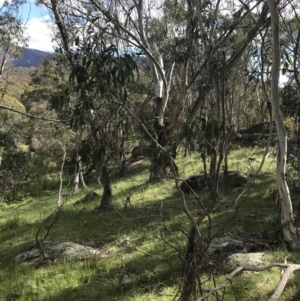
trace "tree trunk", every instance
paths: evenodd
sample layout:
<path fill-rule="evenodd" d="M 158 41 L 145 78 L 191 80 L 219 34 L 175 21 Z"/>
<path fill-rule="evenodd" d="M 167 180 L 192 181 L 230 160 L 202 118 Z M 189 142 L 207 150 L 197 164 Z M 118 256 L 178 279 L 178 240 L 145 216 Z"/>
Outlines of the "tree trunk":
<path fill-rule="evenodd" d="M 5 63 L 6 65 L 9 50 L 9 46 L 3 51 L 3 55 L 0 65 L 0 77 L 1 79 L 3 74 Z"/>
<path fill-rule="evenodd" d="M 199 249 L 198 247 L 197 249 L 196 236 L 196 232 L 194 227 L 191 228 L 188 239 L 187 249 L 184 260 L 184 268 L 183 283 L 183 287 L 179 301 L 188 301 L 190 300 L 190 296 L 195 292 L 197 285 L 197 281 L 199 280 L 198 273 L 199 273 L 197 265 L 199 261 L 199 260 L 198 256 L 201 255 Z"/>
<path fill-rule="evenodd" d="M 275 1 L 273 0 L 267 0 L 267 1 L 271 15 L 272 31 L 273 60 L 272 65 L 271 97 L 273 112 L 275 116 L 276 129 L 278 137 L 278 148 L 277 165 L 276 176 L 281 208 L 281 224 L 284 238 L 291 250 L 295 250 L 300 251 L 299 232 L 294 224 L 293 213 L 293 208 L 288 185 L 286 181 L 286 169 L 287 147 L 287 134 L 284 123 L 283 115 L 280 107 L 279 96 L 279 82 L 280 60 L 279 24 L 279 16 Z"/>
<path fill-rule="evenodd" d="M 81 157 L 78 162 L 79 173 L 80 181 L 83 187 L 86 188 L 87 188 L 86 184 L 85 183 L 83 175 L 83 171 L 81 170 L 83 170 L 82 166 Z"/>
<path fill-rule="evenodd" d="M 156 145 L 154 142 L 152 145 L 153 149 L 151 159 L 151 165 L 150 176 L 149 181 L 153 183 L 160 181 L 164 177 L 166 173 L 167 163 L 166 153 L 165 155 L 159 146 L 164 147 L 166 146 L 168 130 L 164 124 L 163 111 L 164 113 L 163 106 L 163 97 L 156 97 L 154 115 L 155 120 L 154 121 L 154 133 L 156 140 Z"/>
<path fill-rule="evenodd" d="M 125 176 L 126 172 L 125 163 L 124 148 L 125 138 L 124 136 L 122 127 L 121 126 L 118 130 L 118 167 L 118 176 L 121 177 Z"/>
<path fill-rule="evenodd" d="M 111 187 L 110 178 L 107 168 L 107 162 L 104 162 L 106 163 L 102 165 L 101 170 L 101 174 L 103 189 L 103 193 L 101 199 L 100 205 L 100 209 L 106 209 L 110 207 L 112 199 L 112 191 Z"/>
<path fill-rule="evenodd" d="M 77 194 L 79 189 L 79 173 L 78 168 L 76 163 L 75 172 L 74 181 L 73 183 L 72 194 Z"/>

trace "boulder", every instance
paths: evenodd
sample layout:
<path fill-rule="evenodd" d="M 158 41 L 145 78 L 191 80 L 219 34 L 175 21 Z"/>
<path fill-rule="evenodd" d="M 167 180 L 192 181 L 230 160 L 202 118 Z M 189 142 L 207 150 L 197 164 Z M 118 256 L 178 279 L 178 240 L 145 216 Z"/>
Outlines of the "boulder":
<path fill-rule="evenodd" d="M 208 255 L 211 259 L 222 259 L 227 257 L 232 254 L 239 252 L 240 252 L 246 248 L 246 246 L 243 241 L 233 238 L 229 236 L 224 236 L 226 237 L 220 237 L 214 238 L 211 242 L 207 251 Z"/>
<path fill-rule="evenodd" d="M 196 191 L 200 189 L 204 189 L 210 186 L 209 176 L 206 177 L 206 180 L 204 175 L 194 175 L 196 176 L 192 176 L 181 183 L 180 187 L 184 193 L 189 193 L 191 192 L 190 188 Z M 220 173 L 220 186 L 240 187 L 247 183 L 249 179 L 250 178 L 246 175 L 237 171 L 228 171 L 227 177 L 225 179 L 224 174 L 225 173 Z"/>
<path fill-rule="evenodd" d="M 45 241 L 40 244 L 36 244 L 20 252 L 13 256 L 12 261 L 16 263 L 27 262 L 34 264 L 40 263 L 40 261 L 46 258 L 52 260 L 53 260 L 59 257 L 68 260 L 75 260 L 88 258 L 97 255 L 101 250 L 85 246 L 76 243 L 65 241 Z"/>
<path fill-rule="evenodd" d="M 269 132 L 270 123 L 269 122 L 265 122 L 263 123 L 259 123 L 254 125 L 247 129 L 240 130 L 238 133 L 241 134 L 268 134 Z M 273 128 L 273 132 L 276 132 L 276 126 L 274 121 L 272 126 Z"/>
<path fill-rule="evenodd" d="M 256 253 L 236 253 L 229 256 L 225 261 L 223 265 L 224 270 L 228 271 L 228 272 L 232 271 L 240 266 L 249 267 L 257 267 L 261 266 L 265 264 L 266 258 L 266 253 L 262 252 L 258 252 Z"/>
<path fill-rule="evenodd" d="M 140 144 L 140 145 L 134 147 L 131 153 L 131 159 L 132 161 L 141 159 L 146 158 L 150 158 L 151 156 L 152 151 L 150 147 L 148 145 L 144 144 Z"/>

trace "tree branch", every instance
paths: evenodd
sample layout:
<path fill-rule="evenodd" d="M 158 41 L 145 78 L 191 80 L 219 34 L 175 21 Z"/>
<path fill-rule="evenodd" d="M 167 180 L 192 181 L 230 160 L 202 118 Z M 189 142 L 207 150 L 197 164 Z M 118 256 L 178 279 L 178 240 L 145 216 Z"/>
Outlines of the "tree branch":
<path fill-rule="evenodd" d="M 222 284 L 215 288 L 211 290 L 205 295 L 196 300 L 199 301 L 204 300 L 218 291 L 223 290 L 232 279 L 235 276 L 242 271 L 263 271 L 268 270 L 274 267 L 286 268 L 286 269 L 281 278 L 274 293 L 269 300 L 270 301 L 278 301 L 284 289 L 288 279 L 293 272 L 297 270 L 300 270 L 300 265 L 298 264 L 289 264 L 274 263 L 261 267 L 245 267 L 241 266 L 237 268 L 229 274 L 225 281 Z"/>
<path fill-rule="evenodd" d="M 0 104 L 0 109 L 3 109 L 11 111 L 30 118 L 46 121 L 56 122 L 58 123 L 69 124 L 70 122 L 70 120 L 61 120 L 46 118 L 41 116 L 37 116 L 22 112 L 15 109 L 11 108 L 1 105 Z"/>

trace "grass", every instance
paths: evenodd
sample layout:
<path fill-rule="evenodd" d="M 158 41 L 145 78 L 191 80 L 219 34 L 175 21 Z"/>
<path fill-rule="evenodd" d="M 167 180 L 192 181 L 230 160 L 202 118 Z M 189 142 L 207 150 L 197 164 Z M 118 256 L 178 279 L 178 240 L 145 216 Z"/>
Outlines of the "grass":
<path fill-rule="evenodd" d="M 41 227 L 41 238 L 47 233 L 47 226 L 42 223 L 55 210 L 59 185 L 58 175 L 46 176 L 38 182 L 28 187 L 22 202 L 4 203 L 0 206 L 0 300 L 42 300 L 46 301 L 73 300 L 118 300 L 122 301 L 155 300 L 173 300 L 178 291 L 182 273 L 182 263 L 179 259 L 175 249 L 184 249 L 187 241 L 183 231 L 188 232 L 190 228 L 190 222 L 182 211 L 180 198 L 171 179 L 167 179 L 156 185 L 148 185 L 149 163 L 140 166 L 122 179 L 113 179 L 114 209 L 101 212 L 97 209 L 100 199 L 74 206 L 75 203 L 90 191 L 94 191 L 101 195 L 103 189 L 91 181 L 87 190 L 81 190 L 78 195 L 67 198 L 58 221 L 49 233 L 48 240 L 65 240 L 82 243 L 94 242 L 101 245 L 107 257 L 70 262 L 58 259 L 50 265 L 38 268 L 25 263 L 18 265 L 12 263 L 11 257 L 34 241 L 37 230 Z M 227 222 L 233 213 L 234 202 L 241 190 L 221 188 L 220 200 L 212 216 L 213 231 L 219 231 L 218 235 L 223 236 L 230 232 L 237 235 L 272 235 L 277 227 L 278 212 L 269 193 L 275 186 L 275 159 L 269 156 L 261 173 L 252 187 L 236 218 L 227 227 Z M 245 272 L 235 278 L 225 291 L 225 300 L 268 300 L 275 288 L 280 276 L 280 270 L 276 268 L 268 271 L 257 273 Z M 230 170 L 240 170 L 249 174 L 254 172 L 247 168 L 247 157 L 261 158 L 263 152 L 259 149 L 250 150 L 238 149 L 229 154 Z M 180 176 L 184 178 L 199 173 L 202 168 L 198 154 L 185 158 L 181 155 L 177 158 Z M 300 255 L 293 253 L 289 253 L 282 249 L 270 247 L 268 254 L 270 262 L 284 262 L 286 255 L 288 262 L 298 262 Z M 300 300 L 297 285 L 300 275 L 296 274 L 290 279 L 281 300 Z M 123 265 L 136 276 L 133 282 L 123 287 L 117 279 L 118 269 Z M 193 197 L 189 195 L 187 201 L 190 209 L 196 217 L 199 206 Z M 205 204 L 209 204 L 208 191 L 199 191 L 200 199 Z M 131 205 L 124 210 L 123 201 L 131 194 Z M 218 273 L 214 272 L 216 284 L 225 280 L 226 276 L 216 277 Z M 210 278 L 204 286 L 212 287 L 214 279 Z M 203 279 L 210 274 L 208 269 L 199 276 Z M 201 225 L 201 230 L 206 231 L 207 219 Z M 216 300 L 215 296 L 207 300 Z"/>

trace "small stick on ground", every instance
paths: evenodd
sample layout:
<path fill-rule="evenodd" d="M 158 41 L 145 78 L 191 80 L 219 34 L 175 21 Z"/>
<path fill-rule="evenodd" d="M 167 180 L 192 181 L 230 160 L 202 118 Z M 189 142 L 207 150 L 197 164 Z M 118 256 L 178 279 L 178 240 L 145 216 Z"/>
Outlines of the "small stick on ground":
<path fill-rule="evenodd" d="M 130 198 L 132 195 L 131 195 L 127 196 L 127 197 L 123 202 L 124 208 L 124 212 L 126 210 L 127 206 L 127 205 L 131 205 L 129 206 L 132 207 L 131 203 Z"/>

